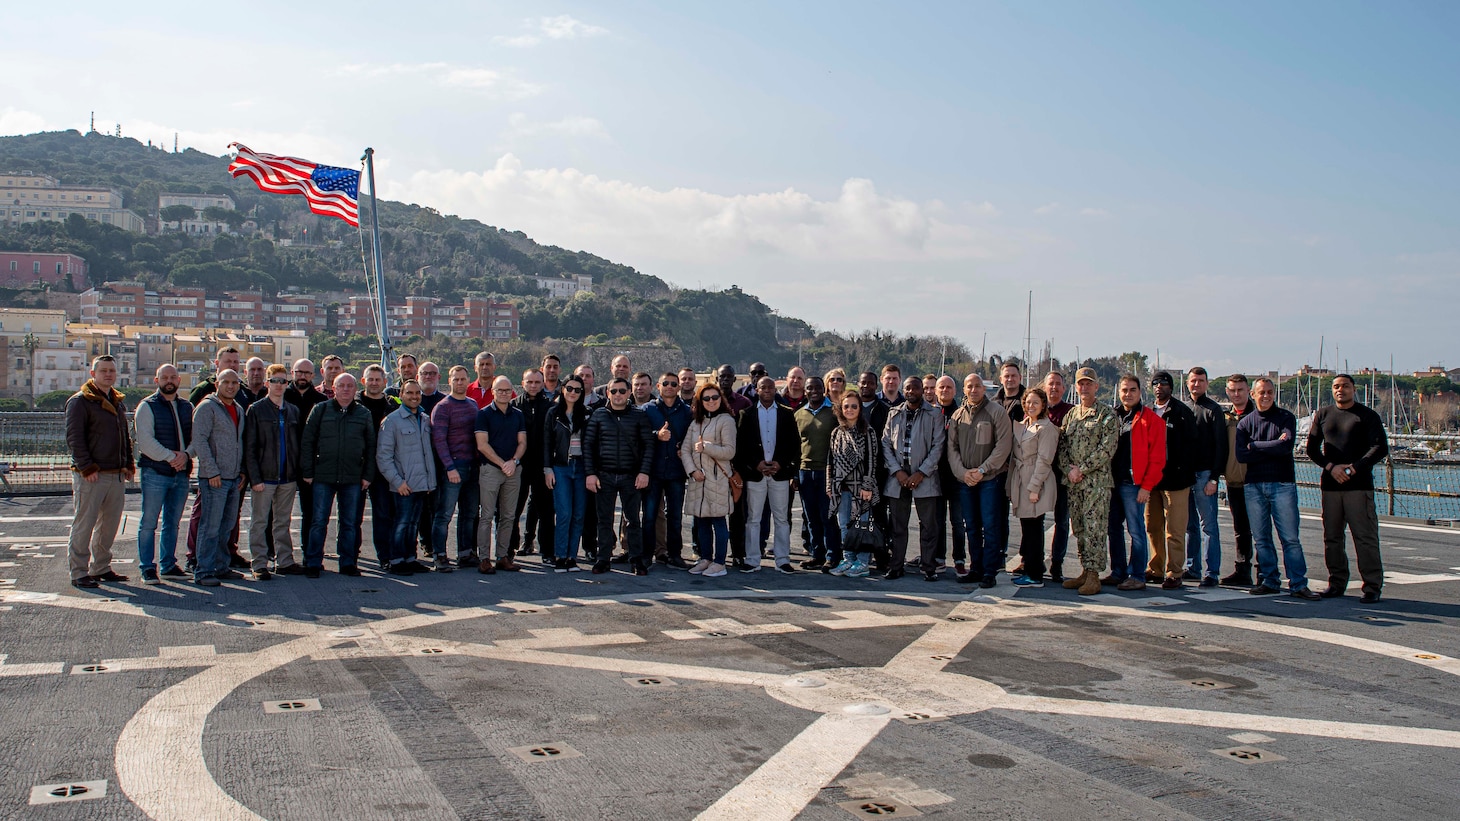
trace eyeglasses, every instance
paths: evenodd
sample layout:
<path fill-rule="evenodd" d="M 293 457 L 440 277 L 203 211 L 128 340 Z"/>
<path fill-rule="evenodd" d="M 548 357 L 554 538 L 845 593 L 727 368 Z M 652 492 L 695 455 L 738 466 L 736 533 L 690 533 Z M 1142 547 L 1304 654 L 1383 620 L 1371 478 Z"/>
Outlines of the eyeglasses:
<path fill-rule="evenodd" d="M 279 377 L 274 377 L 267 380 L 269 384 L 276 384 L 285 385 L 289 384 L 289 380 L 287 378 Z"/>
<path fill-rule="evenodd" d="M 583 389 L 578 387 L 570 386 L 566 386 L 562 389 L 564 393 L 568 393 L 579 394 L 583 393 Z"/>
<path fill-rule="evenodd" d="M 623 389 L 612 389 L 607 392 L 611 395 L 621 395 L 629 393 L 628 389 Z"/>
<path fill-rule="evenodd" d="M 718 401 L 722 398 L 717 394 L 715 395 L 703 395 L 701 398 L 703 402 Z"/>
<path fill-rule="evenodd" d="M 418 375 L 423 376 L 439 376 L 439 371 L 433 371 L 419 371 Z"/>

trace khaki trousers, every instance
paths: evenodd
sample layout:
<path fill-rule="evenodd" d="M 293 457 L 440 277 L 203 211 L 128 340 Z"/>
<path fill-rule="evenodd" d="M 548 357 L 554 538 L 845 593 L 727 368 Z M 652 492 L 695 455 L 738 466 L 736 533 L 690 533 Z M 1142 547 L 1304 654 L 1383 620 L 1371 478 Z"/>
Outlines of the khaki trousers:
<path fill-rule="evenodd" d="M 1145 513 L 1146 527 L 1151 553 L 1147 574 L 1162 575 L 1168 578 L 1182 578 L 1185 564 L 1185 542 L 1189 513 L 1190 487 L 1176 490 L 1153 491 Z"/>
<path fill-rule="evenodd" d="M 267 570 L 268 558 L 268 525 L 271 514 L 273 518 L 273 537 L 277 568 L 285 568 L 297 563 L 293 551 L 290 527 L 294 501 L 297 494 L 296 482 L 286 482 L 276 485 L 265 484 L 263 491 L 254 491 L 250 489 L 251 521 L 249 532 L 249 544 L 252 571 Z"/>
<path fill-rule="evenodd" d="M 479 483 L 481 512 L 478 533 L 478 549 L 482 560 L 489 558 L 488 545 L 494 523 L 496 528 L 495 541 L 497 559 L 511 559 L 511 538 L 521 484 L 522 471 L 519 465 L 511 477 L 505 476 L 500 468 L 488 463 L 480 465 Z"/>
<path fill-rule="evenodd" d="M 125 487 L 120 472 L 111 471 L 98 474 L 97 482 L 88 482 L 78 473 L 73 473 L 74 518 L 68 545 L 70 574 L 73 581 L 89 576 L 97 576 L 105 573 L 111 569 L 113 543 L 122 517 L 125 500 Z"/>

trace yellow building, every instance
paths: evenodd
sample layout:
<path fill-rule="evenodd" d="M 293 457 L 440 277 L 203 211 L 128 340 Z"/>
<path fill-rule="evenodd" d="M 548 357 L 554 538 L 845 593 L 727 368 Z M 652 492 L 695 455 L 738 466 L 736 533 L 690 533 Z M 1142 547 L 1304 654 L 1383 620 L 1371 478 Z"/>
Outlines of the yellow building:
<path fill-rule="evenodd" d="M 64 221 L 72 214 L 79 214 L 89 220 L 116 226 L 135 233 L 145 232 L 145 222 L 142 217 L 125 208 L 122 194 L 115 188 L 61 184 L 55 177 L 29 172 L 0 173 L 0 225 L 12 226 L 42 221 Z"/>

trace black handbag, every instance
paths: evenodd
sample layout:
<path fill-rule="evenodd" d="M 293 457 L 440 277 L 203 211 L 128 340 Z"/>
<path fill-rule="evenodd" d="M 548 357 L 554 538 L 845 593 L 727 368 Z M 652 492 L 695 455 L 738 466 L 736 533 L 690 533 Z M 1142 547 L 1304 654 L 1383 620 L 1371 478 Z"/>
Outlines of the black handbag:
<path fill-rule="evenodd" d="M 843 553 L 873 553 L 881 549 L 884 545 L 883 535 L 877 526 L 872 520 L 870 510 L 850 522 L 845 536 L 843 540 Z"/>

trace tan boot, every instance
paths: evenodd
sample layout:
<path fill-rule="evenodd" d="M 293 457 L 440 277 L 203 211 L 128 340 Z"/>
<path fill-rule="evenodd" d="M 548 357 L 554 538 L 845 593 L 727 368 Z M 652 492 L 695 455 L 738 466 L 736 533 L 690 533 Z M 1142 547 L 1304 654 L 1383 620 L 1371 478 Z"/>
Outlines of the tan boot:
<path fill-rule="evenodd" d="M 1101 581 L 1097 573 L 1091 573 L 1084 583 L 1079 589 L 1079 595 L 1094 595 L 1100 593 L 1102 588 Z"/>
<path fill-rule="evenodd" d="M 1083 586 L 1083 585 L 1092 571 L 1085 570 L 1077 577 L 1065 580 L 1062 585 L 1064 589 L 1077 589 Z"/>

